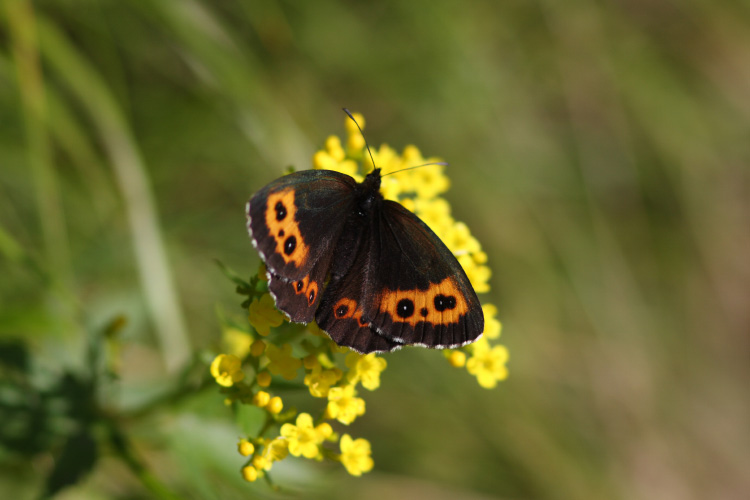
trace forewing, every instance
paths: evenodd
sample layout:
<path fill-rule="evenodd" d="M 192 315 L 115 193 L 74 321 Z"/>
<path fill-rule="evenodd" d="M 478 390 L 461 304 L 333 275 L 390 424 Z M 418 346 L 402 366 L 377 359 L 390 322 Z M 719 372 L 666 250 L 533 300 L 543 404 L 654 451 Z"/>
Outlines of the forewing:
<path fill-rule="evenodd" d="M 247 206 L 248 228 L 254 245 L 259 251 L 268 268 L 269 290 L 275 299 L 277 308 L 287 314 L 293 322 L 310 323 L 321 299 L 322 293 L 331 262 L 334 248 L 340 236 L 348 215 L 351 211 L 352 193 L 355 182 L 351 177 L 332 171 L 308 170 L 287 175 L 276 180 L 262 189 L 252 197 Z"/>
<path fill-rule="evenodd" d="M 267 265 L 270 274 L 290 282 L 301 280 L 310 275 L 314 265 L 320 261 L 322 255 L 331 255 L 351 208 L 353 190 L 356 183 L 351 177 L 337 172 L 322 170 L 306 170 L 284 176 L 269 184 L 255 194 L 247 204 L 247 226 L 254 245 Z M 325 275 L 327 269 L 320 271 Z"/>

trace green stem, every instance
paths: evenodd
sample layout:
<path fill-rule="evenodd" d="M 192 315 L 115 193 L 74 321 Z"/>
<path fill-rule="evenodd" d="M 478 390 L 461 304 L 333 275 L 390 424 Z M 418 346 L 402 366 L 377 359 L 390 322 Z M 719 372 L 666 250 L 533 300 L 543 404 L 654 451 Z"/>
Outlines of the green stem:
<path fill-rule="evenodd" d="M 271 417 L 271 416 L 267 414 L 265 420 L 264 424 L 260 431 L 259 430 L 257 438 L 258 437 L 259 438 L 263 437 L 266 432 L 276 423 L 276 420 Z"/>
<path fill-rule="evenodd" d="M 280 487 L 272 481 L 271 477 L 270 476 L 269 471 L 265 471 L 264 478 L 266 482 L 271 489 L 275 491 L 279 491 Z"/>

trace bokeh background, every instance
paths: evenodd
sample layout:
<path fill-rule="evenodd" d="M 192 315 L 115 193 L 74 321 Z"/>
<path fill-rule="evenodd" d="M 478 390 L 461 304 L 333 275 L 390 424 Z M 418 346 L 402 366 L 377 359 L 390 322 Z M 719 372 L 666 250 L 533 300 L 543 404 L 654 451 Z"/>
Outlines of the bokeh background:
<path fill-rule="evenodd" d="M 255 272 L 258 261 L 243 227 L 246 198 L 291 165 L 306 169 L 328 134 L 343 135 L 342 105 L 365 114 L 368 142 L 401 148 L 410 143 L 449 162 L 450 200 L 457 219 L 466 221 L 489 255 L 493 291 L 482 299 L 498 305 L 511 358 L 509 379 L 490 392 L 431 350 L 408 349 L 390 356 L 381 389 L 367 396 L 368 411 L 351 429 L 372 441 L 376 470 L 357 480 L 338 466 L 298 461 L 275 478 L 303 496 L 326 498 L 741 499 L 750 494 L 750 8 L 746 2 L 640 1 L 385 2 L 5 0 L 0 8 L 0 339 L 3 355 L 0 407 L 6 413 L 66 372 L 79 375 L 90 369 L 92 333 L 117 329 L 118 382 L 98 395 L 105 409 L 123 412 L 122 427 L 149 469 L 138 477 L 103 445 L 92 468 L 59 498 L 144 498 L 155 493 L 144 486 L 151 474 L 183 498 L 275 497 L 264 483 L 246 484 L 239 477 L 238 427 L 215 388 L 196 390 L 154 410 L 143 402 L 169 388 L 186 359 L 220 342 L 218 315 L 242 314 L 233 287 L 212 261 L 217 258 L 244 276 Z M 54 431 L 73 424 L 37 414 L 4 428 L 0 454 L 0 497 L 37 498 L 60 455 Z M 62 384 L 60 405 L 75 406 L 79 388 L 73 375 Z M 20 366 L 33 376 L 17 377 Z"/>

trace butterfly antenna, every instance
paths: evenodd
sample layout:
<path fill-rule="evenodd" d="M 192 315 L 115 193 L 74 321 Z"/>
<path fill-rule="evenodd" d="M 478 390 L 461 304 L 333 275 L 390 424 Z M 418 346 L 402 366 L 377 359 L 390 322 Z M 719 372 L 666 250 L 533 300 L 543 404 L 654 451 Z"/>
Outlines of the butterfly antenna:
<path fill-rule="evenodd" d="M 350 111 L 346 108 L 342 108 L 343 110 L 355 124 L 359 130 L 365 142 L 366 148 L 371 158 L 373 165 L 373 169 L 375 169 L 375 164 L 374 159 L 366 139 L 364 134 L 360 126 Z"/>
<path fill-rule="evenodd" d="M 405 171 L 423 167 L 427 166 L 436 165 L 446 166 L 450 165 L 446 162 L 429 162 L 431 163 L 426 163 L 421 165 L 409 167 L 392 172 L 390 172 L 381 176 L 382 177 Z"/>

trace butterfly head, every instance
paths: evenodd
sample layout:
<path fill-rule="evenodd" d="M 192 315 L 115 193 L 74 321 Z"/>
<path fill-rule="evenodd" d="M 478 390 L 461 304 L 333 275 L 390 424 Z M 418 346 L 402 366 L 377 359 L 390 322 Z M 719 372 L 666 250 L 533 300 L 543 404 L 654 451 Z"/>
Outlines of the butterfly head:
<path fill-rule="evenodd" d="M 381 181 L 381 168 L 375 168 L 364 178 L 363 184 L 371 184 L 378 188 L 380 187 Z"/>
<path fill-rule="evenodd" d="M 376 168 L 371 172 L 370 172 L 360 184 L 363 192 L 372 195 L 378 193 L 381 185 L 381 168 Z"/>
<path fill-rule="evenodd" d="M 358 193 L 356 197 L 357 201 L 358 211 L 361 216 L 364 216 L 372 211 L 373 207 L 377 205 L 378 202 L 384 200 L 380 193 L 381 179 L 380 168 L 376 168 L 368 174 L 362 182 L 358 184 L 357 189 Z"/>

